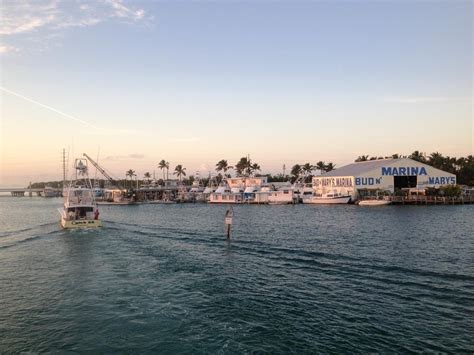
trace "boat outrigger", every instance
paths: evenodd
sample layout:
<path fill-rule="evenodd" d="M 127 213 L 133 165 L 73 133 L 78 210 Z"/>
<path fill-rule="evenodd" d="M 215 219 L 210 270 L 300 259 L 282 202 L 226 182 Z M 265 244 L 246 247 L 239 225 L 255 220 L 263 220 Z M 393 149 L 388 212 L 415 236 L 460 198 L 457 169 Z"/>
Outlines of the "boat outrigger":
<path fill-rule="evenodd" d="M 76 159 L 74 164 L 75 170 L 75 178 L 71 180 L 69 186 L 65 189 L 64 200 L 64 204 L 62 209 L 58 209 L 61 216 L 61 226 L 66 229 L 77 228 L 94 228 L 101 227 L 102 223 L 99 217 L 99 213 L 95 199 L 91 182 L 88 175 L 87 159 Z"/>

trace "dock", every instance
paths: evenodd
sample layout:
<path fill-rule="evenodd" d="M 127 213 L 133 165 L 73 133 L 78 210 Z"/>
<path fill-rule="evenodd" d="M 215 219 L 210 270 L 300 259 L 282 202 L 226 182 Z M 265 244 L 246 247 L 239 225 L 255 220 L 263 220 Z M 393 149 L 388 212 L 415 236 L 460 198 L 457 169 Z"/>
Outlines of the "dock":
<path fill-rule="evenodd" d="M 392 205 L 457 205 L 474 204 L 474 196 L 469 196 L 450 197 L 440 196 L 387 196 L 383 199 L 390 201 Z"/>
<path fill-rule="evenodd" d="M 445 197 L 443 196 L 391 196 L 390 199 L 391 203 L 397 205 L 455 205 L 474 204 L 474 196 Z"/>

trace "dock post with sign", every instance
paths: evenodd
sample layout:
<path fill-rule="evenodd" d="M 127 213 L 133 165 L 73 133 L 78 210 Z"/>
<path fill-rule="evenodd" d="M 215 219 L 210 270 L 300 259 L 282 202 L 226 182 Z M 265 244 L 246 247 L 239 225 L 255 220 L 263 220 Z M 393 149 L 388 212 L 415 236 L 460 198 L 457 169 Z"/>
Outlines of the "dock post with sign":
<path fill-rule="evenodd" d="M 233 208 L 231 207 L 226 211 L 225 218 L 225 224 L 227 235 L 227 239 L 230 239 L 231 228 L 233 220 Z"/>

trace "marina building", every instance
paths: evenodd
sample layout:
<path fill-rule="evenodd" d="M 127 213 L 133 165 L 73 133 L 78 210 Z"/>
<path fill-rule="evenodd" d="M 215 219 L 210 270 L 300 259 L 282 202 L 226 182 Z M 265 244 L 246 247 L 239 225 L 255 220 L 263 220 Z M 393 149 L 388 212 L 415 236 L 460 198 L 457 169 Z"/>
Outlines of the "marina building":
<path fill-rule="evenodd" d="M 407 158 L 401 158 L 399 159 L 384 159 L 353 163 L 342 167 L 322 175 L 313 177 L 313 188 L 316 194 L 323 194 L 334 193 L 351 196 L 353 200 L 376 191 L 386 191 L 392 193 L 398 190 L 415 189 L 424 190 L 428 187 L 438 188 L 445 185 L 456 185 L 456 175 L 432 167 L 426 164 Z"/>

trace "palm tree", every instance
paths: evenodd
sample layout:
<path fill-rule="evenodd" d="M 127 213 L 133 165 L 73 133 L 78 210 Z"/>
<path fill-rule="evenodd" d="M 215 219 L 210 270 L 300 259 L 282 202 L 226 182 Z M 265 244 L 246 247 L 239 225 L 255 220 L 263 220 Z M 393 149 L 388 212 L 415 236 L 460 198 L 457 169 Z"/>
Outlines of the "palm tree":
<path fill-rule="evenodd" d="M 151 174 L 148 172 L 147 171 L 144 175 L 144 178 L 148 183 L 149 184 L 151 180 Z"/>
<path fill-rule="evenodd" d="M 325 172 L 326 166 L 325 162 L 321 161 L 319 161 L 318 163 L 317 161 L 316 168 L 318 170 L 320 170 L 320 174 L 322 174 L 324 170 Z"/>
<path fill-rule="evenodd" d="M 297 164 L 296 164 L 292 167 L 291 171 L 291 175 L 295 177 L 296 179 L 299 178 L 302 172 L 302 169 L 301 165 Z"/>
<path fill-rule="evenodd" d="M 314 166 L 309 163 L 305 163 L 301 168 L 304 174 L 309 176 L 315 168 Z"/>
<path fill-rule="evenodd" d="M 158 168 L 162 170 L 163 174 L 163 180 L 165 179 L 164 170 L 167 166 L 167 162 L 165 160 L 161 160 L 158 165 Z"/>
<path fill-rule="evenodd" d="M 164 170 L 165 168 L 166 170 L 166 178 L 168 179 L 169 166 L 169 162 L 164 161 L 166 160 L 161 160 L 158 165 L 158 169 L 159 168 L 162 170 L 163 174 L 163 180 L 165 179 Z"/>
<path fill-rule="evenodd" d="M 253 163 L 250 167 L 252 173 L 254 173 L 258 171 L 261 171 L 261 167 L 256 163 Z"/>
<path fill-rule="evenodd" d="M 133 176 L 136 176 L 135 171 L 131 169 L 127 171 L 126 172 L 126 178 L 129 177 L 130 177 L 131 181 L 131 188 L 132 186 L 133 180 L 132 182 Z"/>
<path fill-rule="evenodd" d="M 423 154 L 417 150 L 416 149 L 409 157 L 409 158 L 419 162 L 426 162 L 426 160 Z"/>
<path fill-rule="evenodd" d="M 218 172 L 222 171 L 224 172 L 224 176 L 227 176 L 226 172 L 230 169 L 233 169 L 233 167 L 228 165 L 228 164 L 227 160 L 220 160 L 216 165 L 216 171 Z"/>
<path fill-rule="evenodd" d="M 438 152 L 434 152 L 433 154 L 432 152 L 428 159 L 429 164 L 436 168 L 441 169 L 443 168 L 444 158 L 442 154 Z"/>
<path fill-rule="evenodd" d="M 182 178 L 182 176 L 186 176 L 185 169 L 186 171 L 186 168 L 182 168 L 184 167 L 180 164 L 175 167 L 175 170 L 173 174 L 177 176 L 181 182 Z"/>
<path fill-rule="evenodd" d="M 326 164 L 324 171 L 327 172 L 329 172 L 335 169 L 335 165 L 331 162 L 327 163 L 329 164 Z"/>
<path fill-rule="evenodd" d="M 361 155 L 363 156 L 359 156 L 355 161 L 356 162 L 360 162 L 367 161 L 369 157 L 368 155 Z"/>
<path fill-rule="evenodd" d="M 239 161 L 235 166 L 235 169 L 238 176 L 244 175 L 245 173 L 249 171 L 249 166 L 250 168 L 251 163 L 250 159 L 246 157 L 242 157 Z"/>
<path fill-rule="evenodd" d="M 252 163 L 250 158 L 248 158 L 247 161 L 245 172 L 246 172 L 245 174 L 246 176 L 250 176 L 252 173 Z"/>

